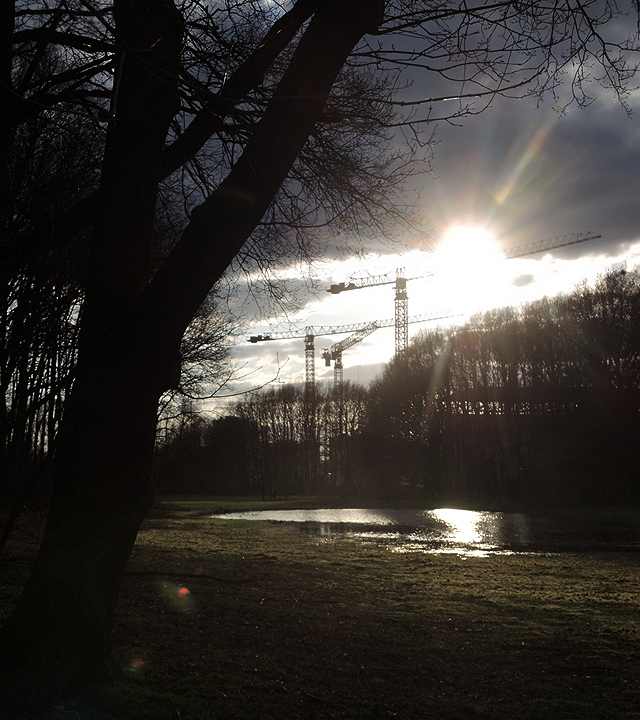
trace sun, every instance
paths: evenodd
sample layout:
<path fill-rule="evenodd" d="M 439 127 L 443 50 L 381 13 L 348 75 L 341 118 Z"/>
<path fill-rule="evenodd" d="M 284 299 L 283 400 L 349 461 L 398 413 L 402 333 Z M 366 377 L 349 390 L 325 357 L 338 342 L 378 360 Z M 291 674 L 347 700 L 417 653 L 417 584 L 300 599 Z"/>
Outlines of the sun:
<path fill-rule="evenodd" d="M 472 226 L 454 226 L 447 231 L 434 253 L 434 261 L 435 279 L 439 286 L 442 299 L 447 299 L 450 305 L 464 312 L 482 310 L 492 304 L 496 291 L 502 282 L 504 256 L 491 233 L 482 227 Z"/>
<path fill-rule="evenodd" d="M 455 270 L 465 270 L 465 268 L 476 268 L 493 264 L 504 257 L 501 252 L 492 234 L 483 228 L 472 226 L 456 226 L 449 229 L 436 249 L 435 254 L 437 265 L 440 270 L 446 270 L 450 267 Z"/>

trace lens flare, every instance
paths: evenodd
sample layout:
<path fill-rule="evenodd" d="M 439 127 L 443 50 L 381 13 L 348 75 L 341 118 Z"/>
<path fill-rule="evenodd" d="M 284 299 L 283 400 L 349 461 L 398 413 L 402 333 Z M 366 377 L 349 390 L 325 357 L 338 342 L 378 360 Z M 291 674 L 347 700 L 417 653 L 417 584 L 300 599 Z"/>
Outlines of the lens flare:
<path fill-rule="evenodd" d="M 168 605 L 173 609 L 185 613 L 191 613 L 194 609 L 194 598 L 190 590 L 183 586 L 163 579 L 156 584 L 160 594 Z"/>
<path fill-rule="evenodd" d="M 123 668 L 124 672 L 131 677 L 136 677 L 141 675 L 145 669 L 147 664 L 146 660 L 138 656 L 131 659 Z"/>

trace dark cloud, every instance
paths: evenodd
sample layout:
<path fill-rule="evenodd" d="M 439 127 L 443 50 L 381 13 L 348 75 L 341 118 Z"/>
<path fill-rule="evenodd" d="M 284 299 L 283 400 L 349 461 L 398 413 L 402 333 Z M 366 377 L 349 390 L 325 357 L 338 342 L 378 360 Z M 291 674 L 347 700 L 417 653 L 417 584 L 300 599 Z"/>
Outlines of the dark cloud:
<path fill-rule="evenodd" d="M 486 223 L 493 227 L 505 247 L 573 232 L 593 231 L 601 234 L 612 255 L 622 243 L 640 238 L 640 204 L 637 200 L 640 190 L 640 127 L 634 115 L 630 118 L 618 104 L 599 100 L 586 109 L 572 108 L 562 118 L 544 104 L 537 108 L 530 100 L 500 100 L 482 115 L 466 120 L 462 128 L 442 127 L 438 129 L 439 144 L 435 150 L 439 176 L 426 185 L 426 196 L 433 198 L 427 209 L 441 226 L 453 222 Z M 579 254 L 594 252 L 586 246 L 579 246 Z"/>

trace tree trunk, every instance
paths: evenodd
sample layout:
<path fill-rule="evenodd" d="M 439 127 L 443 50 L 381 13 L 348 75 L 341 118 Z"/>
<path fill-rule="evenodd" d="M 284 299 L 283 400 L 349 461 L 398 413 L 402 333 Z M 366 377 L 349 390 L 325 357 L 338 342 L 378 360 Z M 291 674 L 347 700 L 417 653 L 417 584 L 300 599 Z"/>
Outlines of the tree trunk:
<path fill-rule="evenodd" d="M 115 125 L 109 132 L 101 189 L 105 207 L 95 227 L 91 269 L 80 343 L 77 377 L 61 427 L 56 461 L 54 493 L 42 547 L 34 572 L 18 605 L 0 634 L 0 658 L 60 687 L 110 679 L 115 667 L 110 654 L 111 625 L 121 578 L 142 519 L 153 498 L 150 483 L 157 403 L 162 392 L 175 384 L 179 370 L 179 344 L 184 330 L 211 288 L 258 223 L 290 169 L 319 116 L 340 68 L 361 36 L 382 21 L 380 0 L 325 1 L 310 23 L 273 98 L 244 153 L 223 184 L 195 213 L 181 241 L 152 281 L 145 284 L 145 270 L 162 152 L 156 146 L 173 97 L 157 65 L 170 62 L 175 49 L 168 24 L 160 42 L 147 18 L 159 18 L 168 4 L 159 0 L 123 0 L 115 5 L 120 28 L 133 34 L 124 47 L 154 47 L 153 62 L 124 62 Z M 136 26 L 136 11 L 152 8 Z"/>
<path fill-rule="evenodd" d="M 150 495 L 142 493 L 118 496 L 85 492 L 72 495 L 57 493 L 51 504 L 46 536 L 29 583 L 15 611 L 3 628 L 2 649 L 4 670 L 23 671 L 30 686 L 44 691 L 73 689 L 78 686 L 95 683 L 112 683 L 118 671 L 110 653 L 110 633 L 120 582 L 140 524 L 150 503 Z"/>
<path fill-rule="evenodd" d="M 133 302 L 149 279 L 153 221 L 163 151 L 169 125 L 178 108 L 178 63 L 182 40 L 182 18 L 170 3 L 163 0 L 116 0 L 114 12 L 123 55 L 114 118 L 109 127 L 100 187 L 101 207 L 95 216 L 75 381 L 61 422 L 54 468 L 54 489 L 45 533 L 38 559 L 21 599 L 0 633 L 0 663 L 7 669 L 25 671 L 29 681 L 56 688 L 112 679 L 115 666 L 110 655 L 110 631 L 120 582 L 141 521 L 152 501 L 151 466 L 158 398 L 168 384 L 167 357 L 154 352 L 134 317 Z"/>
<path fill-rule="evenodd" d="M 4 625 L 0 636 L 0 662 L 5 669 L 24 670 L 29 683 L 57 689 L 98 682 L 112 682 L 116 669 L 110 650 L 111 626 L 121 579 L 142 519 L 153 500 L 151 476 L 158 399 L 162 386 L 157 379 L 162 376 L 162 357 L 154 361 L 124 334 L 102 358 L 89 367 L 85 364 L 76 379 L 60 431 L 54 468 L 55 480 L 46 529 L 36 564 L 16 609 Z"/>

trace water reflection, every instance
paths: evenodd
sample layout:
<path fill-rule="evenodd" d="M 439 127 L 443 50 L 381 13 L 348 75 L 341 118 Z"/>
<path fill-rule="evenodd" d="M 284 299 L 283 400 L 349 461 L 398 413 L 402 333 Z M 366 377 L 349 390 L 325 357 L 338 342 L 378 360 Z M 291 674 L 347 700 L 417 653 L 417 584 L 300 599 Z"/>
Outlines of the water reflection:
<path fill-rule="evenodd" d="M 445 523 L 447 527 L 448 538 L 452 543 L 465 545 L 477 543 L 481 543 L 485 534 L 482 533 L 480 527 L 483 517 L 487 513 L 481 513 L 455 509 L 444 508 L 433 511 L 433 515 L 439 520 Z"/>
<path fill-rule="evenodd" d="M 447 508 L 434 510 L 369 509 L 266 510 L 212 515 L 216 518 L 255 520 L 292 523 L 303 533 L 328 538 L 339 535 L 363 541 L 384 544 L 399 552 L 454 553 L 468 555 L 521 552 L 577 552 L 601 550 L 640 551 L 640 525 L 624 522 L 545 518 L 512 513 L 480 512 Z"/>

